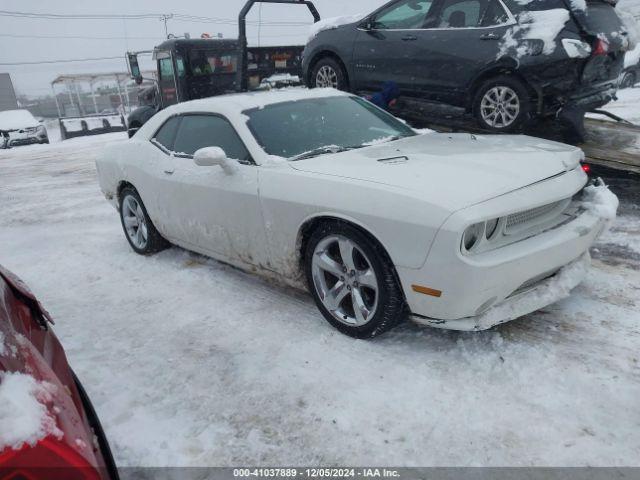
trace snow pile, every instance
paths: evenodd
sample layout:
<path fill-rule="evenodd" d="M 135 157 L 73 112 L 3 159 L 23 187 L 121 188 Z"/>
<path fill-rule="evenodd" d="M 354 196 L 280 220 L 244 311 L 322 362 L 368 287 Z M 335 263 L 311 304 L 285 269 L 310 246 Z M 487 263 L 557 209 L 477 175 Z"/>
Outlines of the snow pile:
<path fill-rule="evenodd" d="M 323 19 L 313 24 L 310 28 L 308 41 L 311 41 L 316 35 L 322 31 L 328 30 L 335 29 L 341 26 L 359 21 L 363 18 L 363 14 L 355 14 L 357 15 L 342 16 Z"/>
<path fill-rule="evenodd" d="M 619 201 L 617 196 L 611 192 L 600 178 L 596 183 L 585 188 L 584 191 L 585 196 L 583 202 L 583 206 L 588 210 L 599 217 L 611 222 L 616 218 L 617 210 L 619 205 Z"/>
<path fill-rule="evenodd" d="M 7 111 L 0 112 L 0 130 L 14 130 L 26 128 L 38 127 L 40 124 L 28 110 L 9 110 Z"/>
<path fill-rule="evenodd" d="M 571 8 L 572 10 L 576 11 L 586 11 L 587 7 L 586 0 L 570 0 Z"/>
<path fill-rule="evenodd" d="M 542 53 L 546 55 L 553 53 L 556 47 L 556 37 L 561 32 L 569 18 L 569 11 L 564 9 L 552 9 L 550 10 L 522 12 L 518 17 L 518 24 L 511 27 L 505 33 L 501 41 L 498 56 L 499 58 L 512 52 L 518 58 L 530 53 L 531 45 L 525 40 L 538 40 L 543 42 L 543 48 Z"/>
<path fill-rule="evenodd" d="M 57 428 L 55 419 L 50 415 L 45 403 L 51 401 L 50 385 L 43 382 L 37 382 L 32 376 L 21 373 L 5 373 L 0 375 L 0 451 L 8 447 L 19 449 L 26 443 L 32 446 L 38 441 L 47 436 L 52 435 L 58 438 L 62 438 L 62 432 Z"/>

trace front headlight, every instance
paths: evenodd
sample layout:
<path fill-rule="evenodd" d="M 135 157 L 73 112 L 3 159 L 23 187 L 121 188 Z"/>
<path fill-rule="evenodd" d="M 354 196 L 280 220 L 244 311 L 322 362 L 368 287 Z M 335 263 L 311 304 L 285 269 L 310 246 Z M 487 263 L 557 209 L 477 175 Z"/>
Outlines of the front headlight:
<path fill-rule="evenodd" d="M 485 229 L 485 222 L 480 222 L 467 227 L 463 234 L 462 241 L 463 252 L 469 252 L 480 243 L 483 234 Z"/>
<path fill-rule="evenodd" d="M 500 224 L 500 218 L 495 218 L 489 220 L 473 224 L 466 228 L 462 236 L 462 241 L 461 250 L 463 254 L 472 253 L 476 251 L 481 243 L 486 242 L 491 242 L 495 240 L 499 237 L 498 233 Z"/>

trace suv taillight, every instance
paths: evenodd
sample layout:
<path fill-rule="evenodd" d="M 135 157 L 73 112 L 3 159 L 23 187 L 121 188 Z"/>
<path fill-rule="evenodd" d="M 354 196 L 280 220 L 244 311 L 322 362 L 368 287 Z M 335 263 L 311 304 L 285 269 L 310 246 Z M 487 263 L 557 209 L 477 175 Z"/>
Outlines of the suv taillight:
<path fill-rule="evenodd" d="M 600 38 L 598 38 L 594 43 L 592 51 L 592 55 L 594 56 L 605 55 L 609 52 L 609 45 L 607 41 Z"/>
<path fill-rule="evenodd" d="M 27 445 L 18 450 L 6 449 L 0 453 L 0 479 L 5 480 L 21 479 L 28 480 L 101 480 L 101 475 L 85 458 L 67 444 L 52 437 L 47 437 L 32 447 Z"/>

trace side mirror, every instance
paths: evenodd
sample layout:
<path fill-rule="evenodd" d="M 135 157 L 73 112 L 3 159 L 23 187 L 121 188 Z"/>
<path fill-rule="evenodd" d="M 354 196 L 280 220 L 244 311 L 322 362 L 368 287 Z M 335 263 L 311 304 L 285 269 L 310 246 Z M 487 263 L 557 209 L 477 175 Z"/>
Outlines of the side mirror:
<path fill-rule="evenodd" d="M 218 147 L 206 147 L 196 151 L 194 155 L 194 161 L 196 165 L 205 167 L 210 166 L 220 166 L 228 174 L 234 173 L 238 168 L 237 162 L 228 158 L 224 150 Z"/>
<path fill-rule="evenodd" d="M 370 18 L 368 18 L 364 20 L 359 26 L 362 30 L 368 31 L 372 31 L 373 29 L 373 20 Z"/>
<path fill-rule="evenodd" d="M 140 85 L 143 80 L 138 61 L 137 54 L 133 53 L 127 53 L 127 62 L 129 70 L 131 77 L 135 80 L 136 84 Z"/>

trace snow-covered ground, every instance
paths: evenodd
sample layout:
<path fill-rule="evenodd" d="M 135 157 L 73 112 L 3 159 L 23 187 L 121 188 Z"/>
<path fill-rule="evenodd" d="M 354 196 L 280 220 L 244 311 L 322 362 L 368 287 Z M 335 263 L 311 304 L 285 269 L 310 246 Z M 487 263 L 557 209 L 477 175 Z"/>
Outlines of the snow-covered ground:
<path fill-rule="evenodd" d="M 307 295 L 279 287 L 198 255 L 174 248 L 150 258 L 134 255 L 123 236 L 118 216 L 99 193 L 94 164 L 95 154 L 108 142 L 126 141 L 125 133 L 82 138 L 51 145 L 35 145 L 0 152 L 0 262 L 23 278 L 56 319 L 56 329 L 73 366 L 93 399 L 120 466 L 277 464 L 436 465 L 640 465 L 640 209 L 624 198 L 619 218 L 594 251 L 594 268 L 572 297 L 529 316 L 483 333 L 446 332 L 408 323 L 374 341 L 359 341 L 343 336 L 327 325 Z"/>
<path fill-rule="evenodd" d="M 617 91 L 618 100 L 609 103 L 600 109 L 607 111 L 633 123 L 640 125 L 640 85 L 633 88 L 629 88 Z M 610 120 L 608 117 L 596 114 L 588 113 L 588 117 L 606 120 Z"/>

